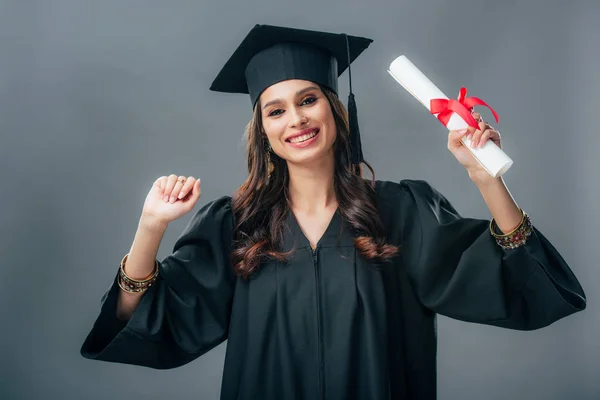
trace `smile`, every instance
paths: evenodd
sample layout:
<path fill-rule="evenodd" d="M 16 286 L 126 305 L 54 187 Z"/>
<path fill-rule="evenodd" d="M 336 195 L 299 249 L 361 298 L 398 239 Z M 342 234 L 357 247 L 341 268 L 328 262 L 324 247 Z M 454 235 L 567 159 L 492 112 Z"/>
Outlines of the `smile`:
<path fill-rule="evenodd" d="M 286 139 L 287 142 L 297 144 L 297 143 L 301 143 L 309 140 L 313 138 L 319 133 L 319 129 L 315 129 L 305 134 L 300 135 L 292 137 L 293 138 Z"/>

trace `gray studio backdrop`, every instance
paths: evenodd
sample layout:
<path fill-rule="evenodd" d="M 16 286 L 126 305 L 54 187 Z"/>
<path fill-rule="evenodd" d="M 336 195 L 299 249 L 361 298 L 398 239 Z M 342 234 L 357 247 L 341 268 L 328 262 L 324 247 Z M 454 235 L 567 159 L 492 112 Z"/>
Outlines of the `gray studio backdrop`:
<path fill-rule="evenodd" d="M 446 133 L 440 124 L 387 74 L 386 68 L 396 55 L 407 54 L 447 95 L 455 97 L 463 84 L 473 96 L 482 97 L 498 111 L 505 150 L 516 162 L 505 178 L 512 194 L 571 265 L 588 295 L 588 309 L 538 331 L 524 333 L 439 318 L 439 399 L 600 399 L 600 302 L 598 180 L 600 87 L 600 3 L 596 1 L 409 1 L 403 0 L 286 2 L 270 0 L 239 1 L 147 0 L 0 0 L 0 214 L 2 263 L 0 267 L 0 399 L 218 399 L 225 344 L 182 368 L 164 371 L 85 360 L 78 351 L 99 310 L 100 298 L 115 275 L 120 258 L 129 250 L 147 191 L 158 176 L 173 173 L 202 177 L 203 194 L 195 209 L 218 196 L 232 193 L 245 177 L 242 132 L 251 115 L 248 96 L 211 93 L 207 88 L 223 63 L 255 22 L 349 33 L 374 38 L 374 43 L 352 67 L 366 158 L 375 166 L 379 180 L 425 179 L 443 192 L 463 215 L 486 218 L 490 215 L 475 186 L 446 148 Z M 192 214 L 172 223 L 159 250 L 159 258 L 166 256 Z M 344 73 L 340 90 L 345 102 L 348 84 Z M 481 113 L 491 122 L 491 114 L 483 108 Z"/>

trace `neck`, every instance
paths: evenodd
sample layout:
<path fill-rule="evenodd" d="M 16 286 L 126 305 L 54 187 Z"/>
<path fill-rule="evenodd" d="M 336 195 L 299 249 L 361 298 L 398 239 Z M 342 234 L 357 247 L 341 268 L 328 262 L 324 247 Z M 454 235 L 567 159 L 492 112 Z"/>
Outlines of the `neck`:
<path fill-rule="evenodd" d="M 289 196 L 292 209 L 302 211 L 308 213 L 315 213 L 331 207 L 337 207 L 337 201 L 334 186 L 334 157 L 328 157 L 321 162 L 309 166 L 293 164 L 288 162 L 289 182 Z"/>

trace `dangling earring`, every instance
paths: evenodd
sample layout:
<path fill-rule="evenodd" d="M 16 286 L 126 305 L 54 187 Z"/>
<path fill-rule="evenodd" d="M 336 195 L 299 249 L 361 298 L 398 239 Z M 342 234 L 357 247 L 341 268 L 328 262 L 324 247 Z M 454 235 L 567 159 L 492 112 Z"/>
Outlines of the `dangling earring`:
<path fill-rule="evenodd" d="M 269 180 L 274 169 L 274 165 L 271 160 L 271 148 L 270 143 L 267 142 L 267 153 L 268 171 L 268 178 Z"/>

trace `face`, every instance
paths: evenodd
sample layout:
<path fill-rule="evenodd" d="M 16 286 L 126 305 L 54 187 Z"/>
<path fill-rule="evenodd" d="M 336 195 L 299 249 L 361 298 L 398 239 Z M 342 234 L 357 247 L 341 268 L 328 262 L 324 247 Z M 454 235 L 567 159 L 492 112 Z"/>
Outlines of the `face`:
<path fill-rule="evenodd" d="M 287 80 L 273 85 L 266 89 L 260 96 L 260 101 L 263 127 L 273 150 L 277 155 L 290 163 L 308 165 L 329 157 L 333 157 L 333 145 L 336 135 L 336 129 L 335 122 L 329 102 L 317 84 L 303 80 Z"/>

